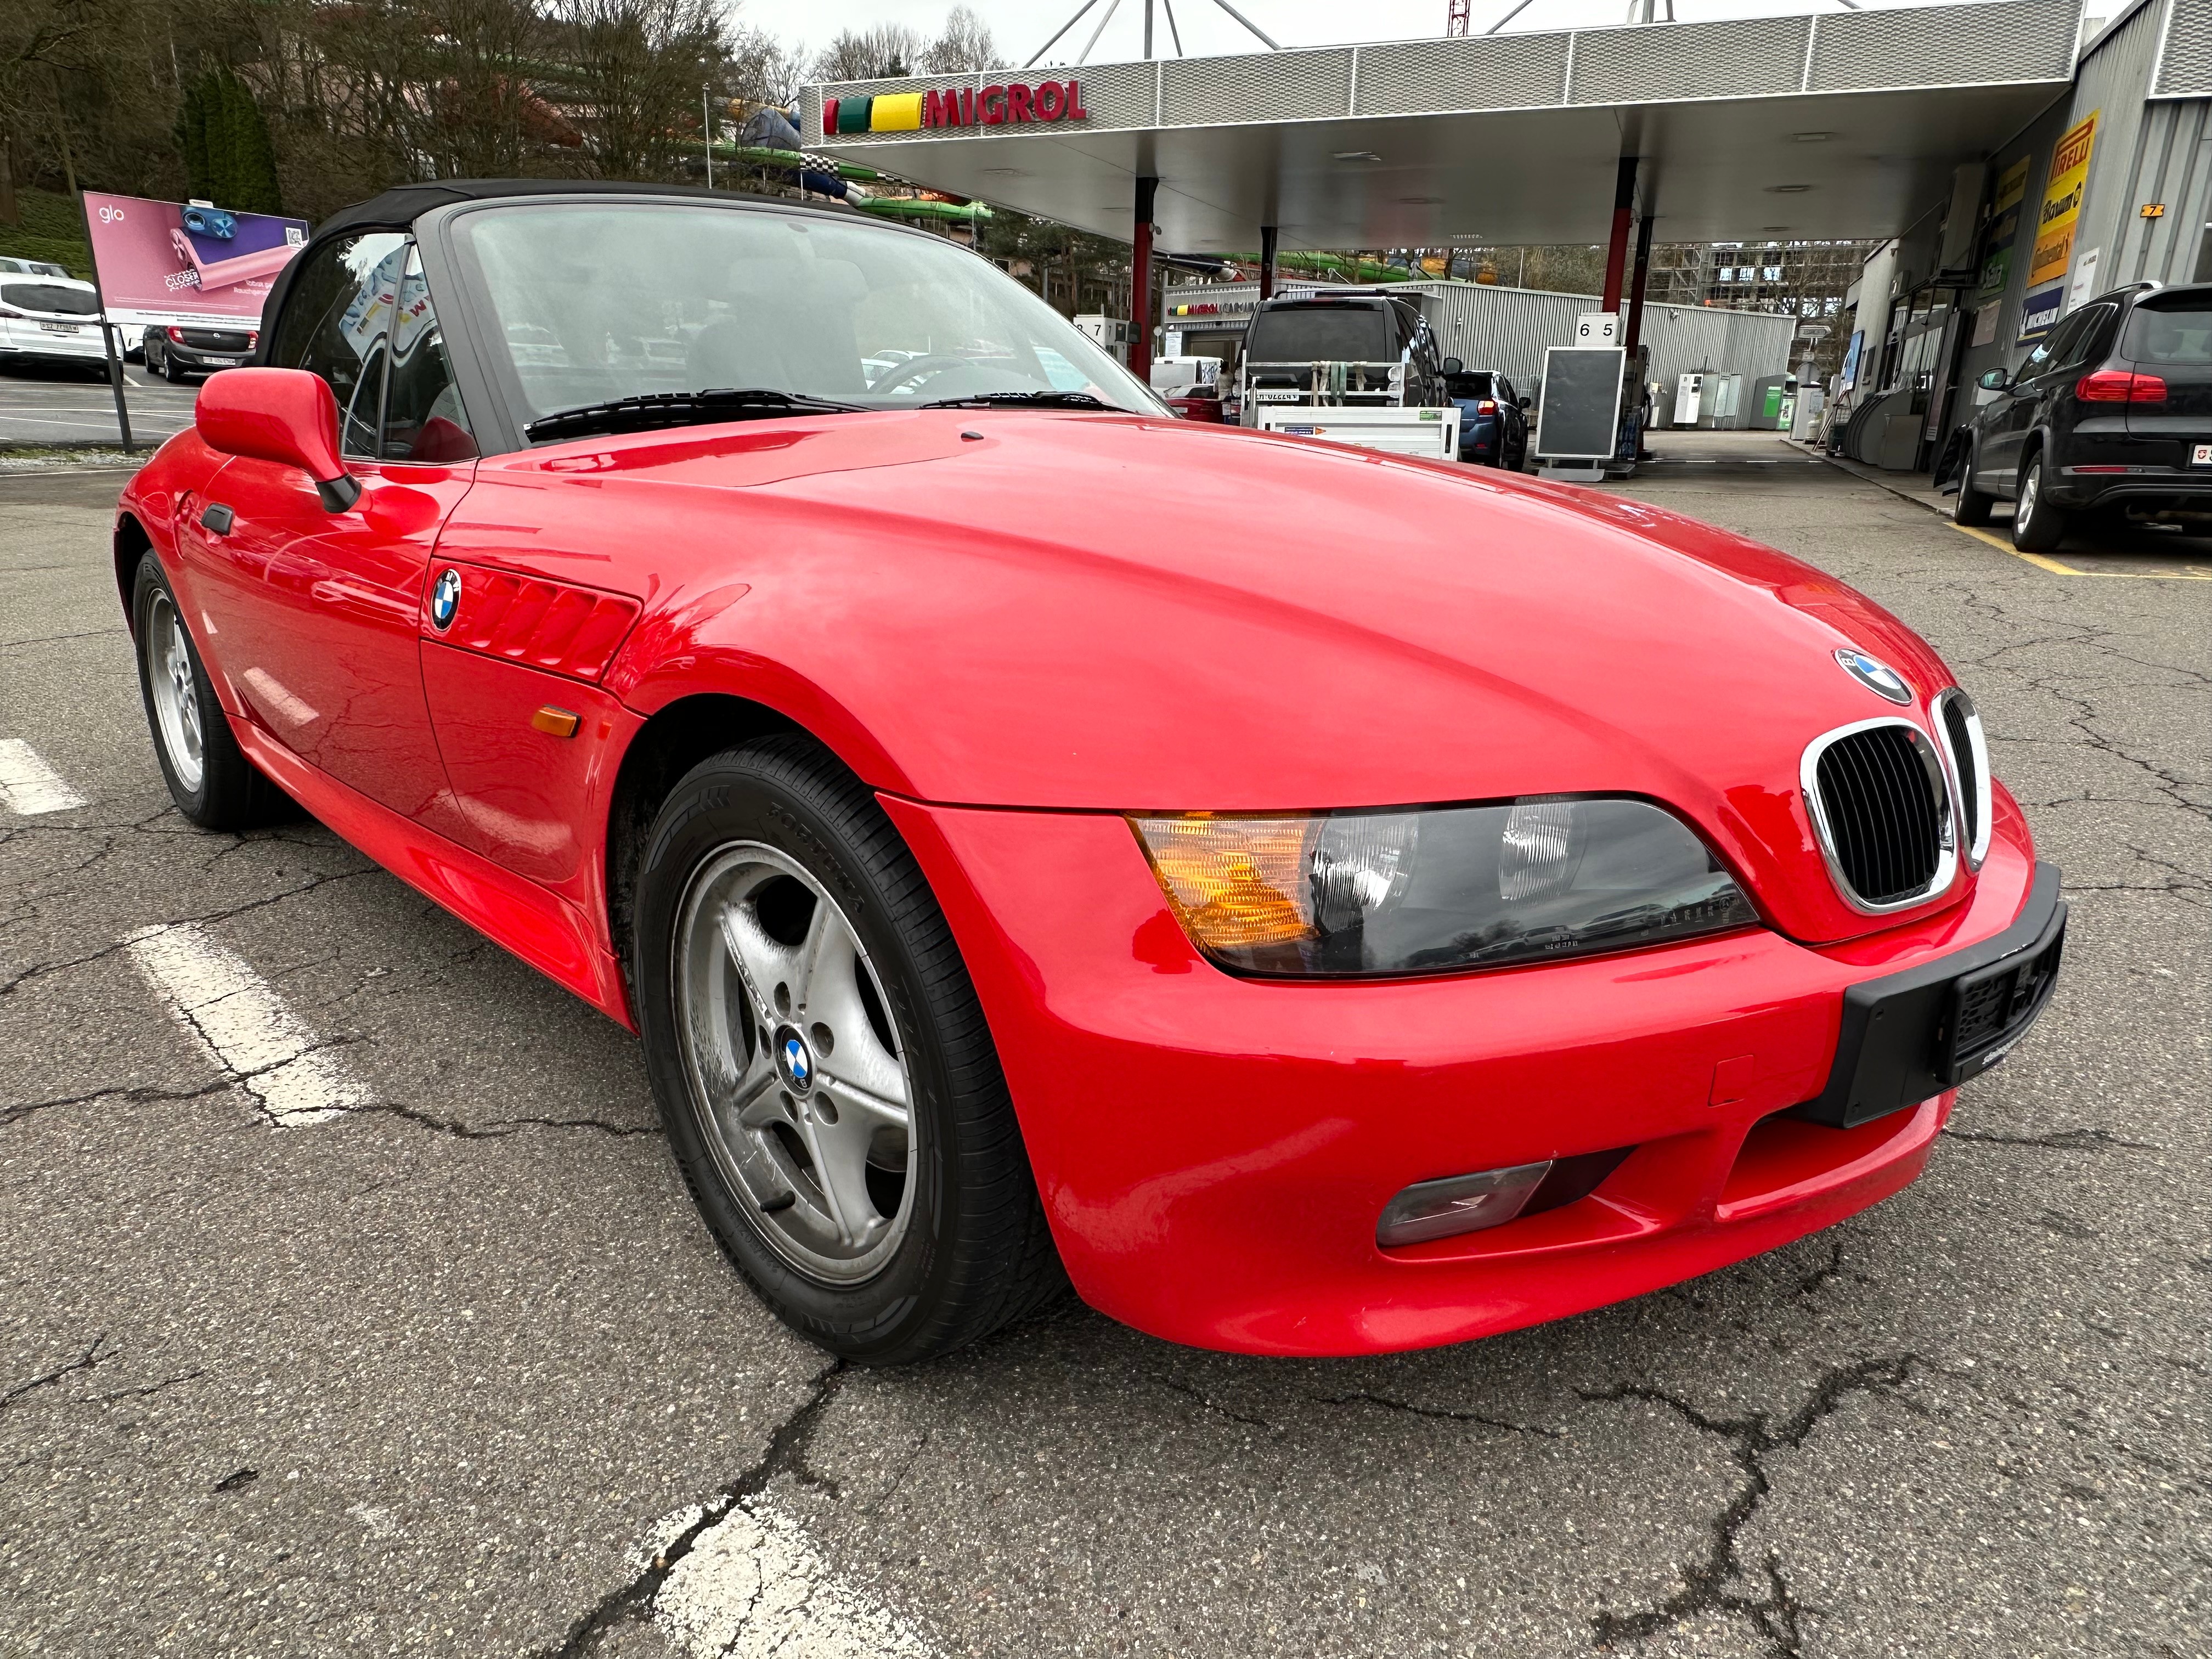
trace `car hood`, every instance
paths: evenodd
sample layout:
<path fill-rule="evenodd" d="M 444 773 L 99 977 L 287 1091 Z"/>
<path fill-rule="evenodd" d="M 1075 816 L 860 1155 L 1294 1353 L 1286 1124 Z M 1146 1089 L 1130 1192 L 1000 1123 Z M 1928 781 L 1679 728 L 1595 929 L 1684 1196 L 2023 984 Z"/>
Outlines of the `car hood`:
<path fill-rule="evenodd" d="M 939 802 L 1072 810 L 1240 811 L 1360 807 L 1591 791 L 1647 795 L 1690 816 L 1802 939 L 1841 939 L 1869 926 L 1834 898 L 1799 796 L 1799 761 L 1812 738 L 1850 722 L 1900 712 L 1844 672 L 1833 653 L 1854 647 L 1890 662 L 1915 688 L 1914 719 L 1952 678 L 1936 654 L 1891 615 L 1831 577 L 1767 548 L 1635 501 L 1492 472 L 1171 420 L 961 410 L 609 442 L 591 459 L 544 451 L 513 465 L 593 482 L 584 518 L 636 546 L 641 521 L 654 526 L 644 558 L 615 562 L 649 604 L 608 684 L 647 710 L 718 679 L 801 718 L 879 787 Z"/>

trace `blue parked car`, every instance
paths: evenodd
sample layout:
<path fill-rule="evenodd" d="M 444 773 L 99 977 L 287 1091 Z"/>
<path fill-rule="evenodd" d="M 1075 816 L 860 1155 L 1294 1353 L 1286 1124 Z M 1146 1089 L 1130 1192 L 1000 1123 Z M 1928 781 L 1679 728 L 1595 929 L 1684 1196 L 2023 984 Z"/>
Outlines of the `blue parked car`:
<path fill-rule="evenodd" d="M 1460 459 L 1464 463 L 1494 465 L 1517 471 L 1523 470 L 1528 455 L 1528 436 L 1526 412 L 1532 400 L 1518 393 L 1507 378 L 1490 371 L 1466 370 L 1447 362 L 1445 379 L 1449 394 L 1461 411 Z"/>

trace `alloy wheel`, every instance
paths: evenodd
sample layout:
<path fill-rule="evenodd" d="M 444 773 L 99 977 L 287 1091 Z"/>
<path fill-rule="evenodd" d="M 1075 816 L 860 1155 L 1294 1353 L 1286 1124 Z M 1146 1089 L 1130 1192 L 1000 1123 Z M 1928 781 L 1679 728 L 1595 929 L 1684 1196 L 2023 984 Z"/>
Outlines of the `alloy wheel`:
<path fill-rule="evenodd" d="M 199 791 L 204 774 L 204 744 L 196 675 L 182 622 L 167 592 L 157 592 L 148 609 L 146 644 L 147 678 L 162 744 L 179 781 L 189 793 Z"/>
<path fill-rule="evenodd" d="M 784 852 L 757 842 L 726 845 L 701 863 L 684 895 L 672 944 L 678 1021 L 692 1104 L 713 1157 L 750 1207 L 754 1227 L 797 1271 L 825 1285 L 852 1285 L 878 1273 L 896 1253 L 912 1216 L 916 1124 L 911 1079 L 878 978 L 848 917 L 817 878 Z"/>

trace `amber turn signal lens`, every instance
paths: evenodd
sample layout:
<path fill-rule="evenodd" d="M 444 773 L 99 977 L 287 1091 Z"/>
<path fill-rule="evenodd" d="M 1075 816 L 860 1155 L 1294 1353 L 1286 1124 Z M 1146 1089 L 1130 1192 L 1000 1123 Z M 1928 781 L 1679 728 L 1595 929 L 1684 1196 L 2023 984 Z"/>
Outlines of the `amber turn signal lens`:
<path fill-rule="evenodd" d="M 1177 919 L 1194 942 L 1209 952 L 1234 953 L 1307 940 L 1315 935 L 1308 872 L 1311 846 L 1322 821 L 1312 818 L 1250 818 L 1192 816 L 1130 819 Z"/>
<path fill-rule="evenodd" d="M 532 714 L 531 723 L 534 729 L 560 738 L 573 738 L 581 721 L 576 713 L 545 704 Z"/>

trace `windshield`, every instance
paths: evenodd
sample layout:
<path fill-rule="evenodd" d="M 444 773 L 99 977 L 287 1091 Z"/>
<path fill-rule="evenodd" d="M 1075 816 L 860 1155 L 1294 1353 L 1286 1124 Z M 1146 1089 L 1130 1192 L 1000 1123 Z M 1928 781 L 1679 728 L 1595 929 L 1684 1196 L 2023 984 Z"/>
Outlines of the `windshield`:
<path fill-rule="evenodd" d="M 79 316 L 98 315 L 96 295 L 90 291 L 47 283 L 11 283 L 0 286 L 0 303 L 28 311 Z"/>
<path fill-rule="evenodd" d="M 2131 316 L 2121 356 L 2134 362 L 2166 365 L 2212 365 L 2212 296 L 2194 294 L 2178 304 L 2162 307 L 2151 301 L 2138 304 Z"/>
<path fill-rule="evenodd" d="M 981 259 L 951 242 L 880 226 L 774 211 L 661 204 L 556 204 L 504 208 L 464 216 L 459 224 L 505 352 L 501 375 L 531 420 L 621 399 L 722 389 L 773 392 L 866 408 L 899 408 L 971 398 L 1085 393 L 1115 409 L 1158 414 L 1161 407 L 1141 384 L 1044 302 Z"/>
<path fill-rule="evenodd" d="M 1248 362 L 1281 363 L 1308 363 L 1320 362 L 1390 362 L 1400 357 L 1389 316 L 1382 306 L 1299 306 L 1260 313 L 1250 324 L 1247 349 Z"/>

